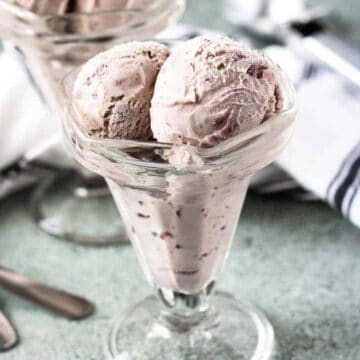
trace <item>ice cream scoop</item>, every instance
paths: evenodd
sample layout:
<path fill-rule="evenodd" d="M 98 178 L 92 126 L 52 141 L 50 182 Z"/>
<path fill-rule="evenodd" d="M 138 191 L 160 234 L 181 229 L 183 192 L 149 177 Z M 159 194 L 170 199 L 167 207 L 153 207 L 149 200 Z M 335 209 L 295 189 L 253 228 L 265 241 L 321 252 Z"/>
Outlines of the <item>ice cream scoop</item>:
<path fill-rule="evenodd" d="M 79 2 L 80 8 L 89 11 L 97 10 L 114 9 L 121 9 L 119 8 L 128 9 L 138 9 L 143 8 L 150 5 L 156 1 L 153 0 L 91 0 L 87 2 Z"/>
<path fill-rule="evenodd" d="M 146 11 L 135 12 L 131 10 L 140 9 L 145 10 L 155 3 L 155 0 L 90 0 L 86 1 L 78 1 L 73 11 L 79 13 L 92 13 L 100 12 L 99 17 L 95 18 L 83 19 L 83 25 L 81 29 L 74 32 L 79 32 L 100 31 L 119 26 L 130 26 L 138 22 L 144 21 L 146 17 Z"/>
<path fill-rule="evenodd" d="M 153 42 L 132 42 L 119 45 L 94 57 L 84 65 L 78 76 L 73 89 L 73 104 L 78 116 L 79 125 L 88 135 L 104 138 L 131 139 L 136 140 L 149 140 L 152 136 L 150 125 L 149 109 L 156 78 L 161 67 L 169 54 L 168 49 L 163 45 Z"/>
<path fill-rule="evenodd" d="M 72 1 L 68 0 L 11 0 L 11 2 L 37 14 L 42 15 L 60 15 L 65 14 L 68 10 L 69 3 Z M 87 0 L 82 0 L 85 2 Z"/>
<path fill-rule="evenodd" d="M 153 0 L 11 0 L 11 2 L 40 15 L 62 15 L 66 13 L 81 12 L 89 12 L 101 10 L 124 9 L 142 8 L 149 5 L 155 1 Z"/>
<path fill-rule="evenodd" d="M 214 38 L 200 37 L 184 43 L 176 48 L 169 57 L 162 68 L 158 76 L 151 107 L 151 126 L 154 136 L 158 141 L 174 143 L 185 143 L 204 146 L 213 146 L 242 132 L 257 126 L 281 109 L 281 92 L 277 78 L 275 66 L 263 55 L 226 37 L 219 36 Z"/>

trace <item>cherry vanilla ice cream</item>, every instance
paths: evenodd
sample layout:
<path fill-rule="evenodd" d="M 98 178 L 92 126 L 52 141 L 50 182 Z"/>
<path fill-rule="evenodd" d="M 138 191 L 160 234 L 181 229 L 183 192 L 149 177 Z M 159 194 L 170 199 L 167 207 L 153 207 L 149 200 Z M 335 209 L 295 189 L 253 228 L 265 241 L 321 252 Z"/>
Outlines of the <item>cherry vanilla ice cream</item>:
<path fill-rule="evenodd" d="M 102 10 L 123 9 L 136 9 L 151 5 L 156 0 L 9 0 L 13 3 L 40 15 L 63 15 L 68 13 L 89 12 Z"/>
<path fill-rule="evenodd" d="M 211 147 L 259 125 L 281 109 L 281 90 L 278 82 L 274 65 L 261 54 L 226 37 L 199 37 L 184 43 L 175 49 L 161 68 L 156 82 L 151 109 L 151 127 L 154 136 L 158 141 Z M 161 214 L 163 234 L 169 235 L 161 245 L 165 255 L 163 264 L 169 271 L 158 271 L 158 277 L 162 279 L 164 287 L 176 288 L 186 292 L 198 291 L 216 277 L 222 268 L 236 226 L 248 185 L 248 179 L 242 179 L 237 169 L 224 169 L 211 174 L 197 174 L 181 176 L 168 176 L 169 197 L 166 202 L 157 200 L 150 202 L 153 213 Z M 178 167 L 185 168 L 198 160 L 185 147 L 174 147 L 170 152 L 169 161 Z M 152 258 L 158 256 L 155 250 L 148 247 L 148 251 L 153 253 Z"/>
<path fill-rule="evenodd" d="M 228 38 L 219 36 L 213 39 L 205 37 L 199 37 L 184 43 L 175 49 L 160 71 L 156 85 L 151 109 L 152 121 L 151 126 L 156 139 L 163 142 L 199 144 L 205 146 L 211 146 L 252 128 L 260 124 L 279 110 L 281 106 L 281 94 L 274 67 L 267 58 L 255 51 Z"/>
<path fill-rule="evenodd" d="M 78 120 L 86 133 L 103 138 L 110 138 L 140 140 L 149 140 L 152 136 L 150 128 L 150 121 L 149 110 L 155 82 L 158 72 L 169 54 L 168 50 L 165 46 L 152 42 L 132 42 L 116 46 L 98 55 L 86 63 L 78 75 L 73 92 L 73 98 L 74 106 L 79 115 Z"/>
<path fill-rule="evenodd" d="M 175 49 L 169 57 L 165 47 L 151 43 L 131 43 L 100 54 L 83 67 L 76 81 L 73 93 L 73 103 L 81 129 L 92 137 L 146 140 L 153 136 L 157 141 L 171 143 L 170 156 L 163 158 L 176 167 L 169 171 L 143 173 L 127 171 L 127 164 L 119 164 L 119 170 L 111 173 L 107 180 L 142 266 L 149 280 L 158 287 L 186 293 L 196 293 L 216 279 L 222 268 L 228 253 L 249 182 L 249 174 L 243 174 L 248 164 L 237 162 L 238 166 L 218 166 L 209 170 L 198 155 L 192 156 L 192 149 L 213 148 L 222 142 L 250 129 L 256 128 L 282 109 L 282 95 L 275 66 L 261 54 L 225 37 L 208 38 L 201 37 L 186 42 Z M 127 129 L 140 129 L 133 132 Z"/>
<path fill-rule="evenodd" d="M 68 12 L 69 8 L 69 0 L 10 0 L 11 2 L 39 15 L 62 15 Z M 83 1 L 86 2 L 86 0 Z"/>

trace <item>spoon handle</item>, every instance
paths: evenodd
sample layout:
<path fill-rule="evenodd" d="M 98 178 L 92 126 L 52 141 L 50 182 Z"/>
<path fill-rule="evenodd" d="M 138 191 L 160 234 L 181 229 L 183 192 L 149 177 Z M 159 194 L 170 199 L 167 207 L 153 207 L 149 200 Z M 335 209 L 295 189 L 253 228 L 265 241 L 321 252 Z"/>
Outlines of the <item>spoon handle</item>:
<path fill-rule="evenodd" d="M 41 305 L 59 314 L 74 320 L 82 319 L 90 315 L 94 309 L 93 305 L 85 299 L 68 293 L 64 291 L 45 285 L 39 283 L 13 271 L 0 266 L 0 284 L 9 290 L 23 297 Z"/>
<path fill-rule="evenodd" d="M 13 326 L 3 312 L 0 311 L 0 352 L 9 350 L 14 347 L 17 343 L 18 341 L 18 337 L 16 331 Z"/>

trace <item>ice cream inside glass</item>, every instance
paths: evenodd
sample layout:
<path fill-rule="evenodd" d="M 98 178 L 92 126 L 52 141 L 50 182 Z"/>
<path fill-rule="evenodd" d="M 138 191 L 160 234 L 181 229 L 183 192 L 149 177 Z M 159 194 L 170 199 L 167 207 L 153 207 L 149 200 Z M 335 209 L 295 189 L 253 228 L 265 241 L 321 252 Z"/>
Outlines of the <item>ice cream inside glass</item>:
<path fill-rule="evenodd" d="M 151 43 L 129 43 L 97 56 L 76 73 L 69 74 L 64 83 L 67 101 L 63 125 L 67 145 L 76 160 L 91 170 L 105 177 L 124 222 L 141 266 L 149 283 L 157 290 L 158 298 L 151 296 L 139 303 L 127 314 L 116 321 L 108 340 L 106 354 L 111 359 L 269 359 L 276 355 L 274 333 L 266 317 L 252 305 L 238 301 L 232 296 L 213 292 L 227 258 L 251 176 L 276 158 L 289 140 L 296 110 L 294 90 L 283 72 L 262 55 L 225 38 L 210 39 L 200 38 L 184 43 L 168 55 L 162 45 Z M 127 107 L 142 108 L 149 117 L 153 138 L 144 140 L 133 139 L 128 127 L 124 139 L 113 136 L 123 125 Z M 134 130 L 143 127 L 144 115 L 130 119 Z M 120 68 L 126 68 L 128 76 L 124 76 Z M 132 68 L 126 67 L 130 57 Z M 109 83 L 116 85 L 109 91 Z"/>

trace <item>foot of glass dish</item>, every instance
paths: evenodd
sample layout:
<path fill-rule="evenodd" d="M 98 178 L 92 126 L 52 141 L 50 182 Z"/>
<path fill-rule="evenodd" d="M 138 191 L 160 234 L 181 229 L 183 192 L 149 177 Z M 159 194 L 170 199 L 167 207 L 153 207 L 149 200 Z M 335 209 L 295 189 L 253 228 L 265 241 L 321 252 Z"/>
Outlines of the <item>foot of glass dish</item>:
<path fill-rule="evenodd" d="M 31 210 L 33 218 L 39 227 L 45 232 L 55 237 L 90 246 L 100 246 L 124 242 L 128 243 L 128 238 L 109 191 L 105 182 L 102 178 L 96 177 L 89 179 L 84 177 L 77 172 L 73 171 L 64 171 L 55 174 L 51 174 L 40 183 L 35 189 L 31 198 Z"/>
<path fill-rule="evenodd" d="M 223 293 L 211 297 L 209 310 L 202 312 L 200 316 L 192 316 L 185 318 L 175 315 L 170 315 L 165 311 L 161 301 L 154 296 L 149 297 L 139 303 L 128 313 L 115 324 L 111 331 L 110 336 L 106 339 L 105 350 L 108 360 L 157 360 L 161 359 L 172 360 L 184 359 L 188 360 L 240 360 L 259 360 L 280 359 L 275 347 L 275 341 L 273 329 L 266 316 L 250 304 L 240 302 L 231 296 Z"/>

